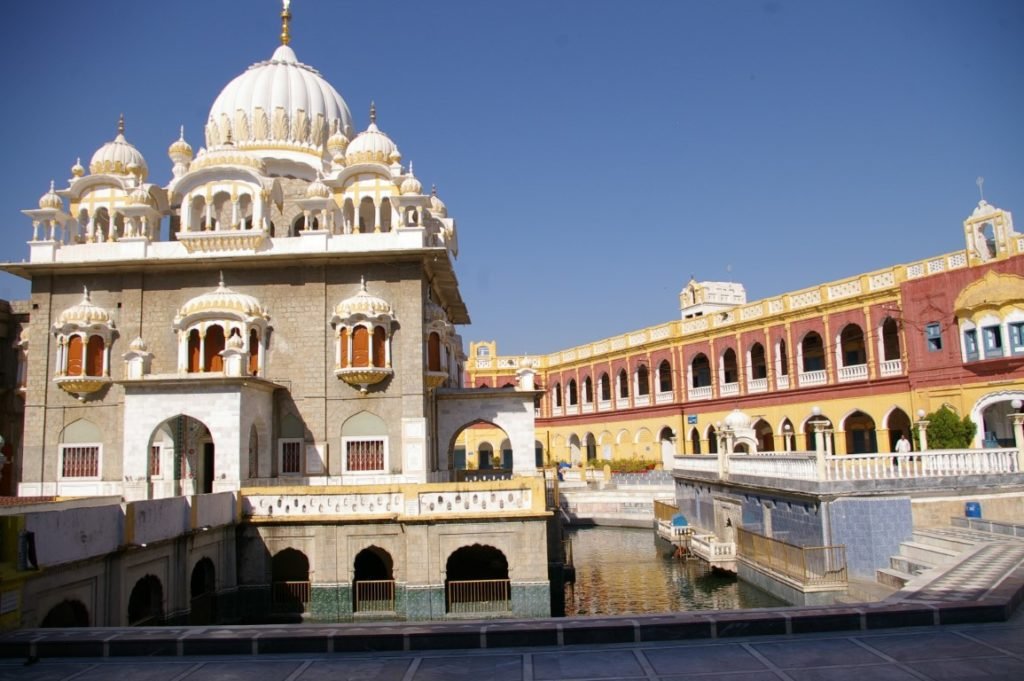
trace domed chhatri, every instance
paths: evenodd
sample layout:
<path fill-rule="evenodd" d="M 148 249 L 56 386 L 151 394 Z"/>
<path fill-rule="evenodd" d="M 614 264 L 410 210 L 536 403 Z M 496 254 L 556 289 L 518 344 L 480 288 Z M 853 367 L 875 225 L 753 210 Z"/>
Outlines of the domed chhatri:
<path fill-rule="evenodd" d="M 387 165 L 401 161 L 401 155 L 395 143 L 376 126 L 376 109 L 375 104 L 371 102 L 370 113 L 370 123 L 367 129 L 358 135 L 348 146 L 345 156 L 346 162 L 349 166 L 361 163 L 375 163 Z"/>
<path fill-rule="evenodd" d="M 89 172 L 94 175 L 102 174 L 128 176 L 134 175 L 142 182 L 148 177 L 148 166 L 143 156 L 134 145 L 128 142 L 125 136 L 125 120 L 123 114 L 119 118 L 117 135 L 114 140 L 106 143 L 95 152 L 89 164 Z"/>
<path fill-rule="evenodd" d="M 187 301 L 179 310 L 176 323 L 180 324 L 186 320 L 202 315 L 214 315 L 228 313 L 247 319 L 268 319 L 269 315 L 258 299 L 252 296 L 234 291 L 225 285 L 223 275 L 221 275 L 218 287 L 214 291 L 201 294 Z"/>
<path fill-rule="evenodd" d="M 51 179 L 49 190 L 39 198 L 39 208 L 44 209 L 63 210 L 63 201 L 60 196 L 56 193 L 54 183 Z"/>
<path fill-rule="evenodd" d="M 83 293 L 82 300 L 75 305 L 64 310 L 58 317 L 57 325 L 62 327 L 69 324 L 83 327 L 106 326 L 113 326 L 112 321 L 109 313 L 103 308 L 93 303 L 87 287 Z"/>

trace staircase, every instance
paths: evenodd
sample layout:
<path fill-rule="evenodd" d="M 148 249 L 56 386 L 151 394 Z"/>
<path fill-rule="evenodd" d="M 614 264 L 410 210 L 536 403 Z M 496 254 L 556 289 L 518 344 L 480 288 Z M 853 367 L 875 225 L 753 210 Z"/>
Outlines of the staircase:
<path fill-rule="evenodd" d="M 877 569 L 876 578 L 879 583 L 896 589 L 902 589 L 910 582 L 919 576 L 926 576 L 934 568 L 952 565 L 957 562 L 960 557 L 980 544 L 995 541 L 1006 540 L 1006 537 L 982 531 L 957 527 L 936 527 L 913 530 L 912 540 L 901 543 L 900 553 L 890 558 L 890 567 Z"/>

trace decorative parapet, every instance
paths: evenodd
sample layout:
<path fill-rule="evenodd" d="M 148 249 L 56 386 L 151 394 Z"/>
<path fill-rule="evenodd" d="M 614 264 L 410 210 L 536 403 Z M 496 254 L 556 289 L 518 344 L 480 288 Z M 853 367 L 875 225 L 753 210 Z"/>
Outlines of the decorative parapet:
<path fill-rule="evenodd" d="M 84 400 L 87 396 L 100 390 L 105 386 L 111 383 L 112 379 L 108 376 L 59 376 L 53 379 L 61 389 L 80 400 Z"/>
<path fill-rule="evenodd" d="M 382 368 L 365 367 L 361 368 L 347 368 L 335 369 L 335 373 L 336 377 L 353 386 L 359 388 L 361 392 L 366 393 L 369 386 L 380 382 L 394 373 L 392 368 Z"/>
<path fill-rule="evenodd" d="M 255 251 L 263 247 L 269 237 L 265 231 L 253 229 L 254 230 L 230 230 L 206 232 L 180 232 L 177 236 L 177 240 L 183 244 L 189 253 L 204 252 Z"/>
<path fill-rule="evenodd" d="M 417 484 L 357 485 L 322 487 L 248 488 L 240 491 L 242 516 L 257 521 L 291 520 L 313 517 L 402 519 L 439 517 L 490 517 L 508 515 L 516 516 L 546 514 L 543 478 L 522 478 L 485 481 Z"/>

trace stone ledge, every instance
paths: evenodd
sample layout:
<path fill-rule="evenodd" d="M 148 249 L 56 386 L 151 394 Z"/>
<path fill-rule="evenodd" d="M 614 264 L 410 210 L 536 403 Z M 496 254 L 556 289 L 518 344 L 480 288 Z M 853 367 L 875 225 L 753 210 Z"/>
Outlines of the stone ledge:
<path fill-rule="evenodd" d="M 1024 565 L 1011 572 L 984 600 L 933 604 L 895 601 L 856 605 L 795 607 L 741 611 L 695 611 L 660 615 L 560 618 L 419 623 L 341 624 L 308 625 L 294 628 L 267 625 L 239 626 L 57 629 L 27 629 L 0 634 L 0 657 L 103 657 L 112 656 L 251 655 L 289 653 L 360 652 L 588 645 L 809 633 L 825 631 L 866 631 L 879 629 L 1007 621 L 1024 599 Z"/>

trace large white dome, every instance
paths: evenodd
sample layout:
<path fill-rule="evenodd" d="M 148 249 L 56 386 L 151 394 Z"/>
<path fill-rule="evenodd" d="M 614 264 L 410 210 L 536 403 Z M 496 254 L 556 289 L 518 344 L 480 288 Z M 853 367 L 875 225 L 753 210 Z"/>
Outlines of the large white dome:
<path fill-rule="evenodd" d="M 325 144 L 334 126 L 350 138 L 352 134 L 352 119 L 350 111 L 339 93 L 313 68 L 298 61 L 293 50 L 288 45 L 280 45 L 270 60 L 254 64 L 224 88 L 211 107 L 206 129 L 206 145 L 212 147 L 231 141 L 239 148 L 255 150 L 298 151 L 323 157 Z"/>

